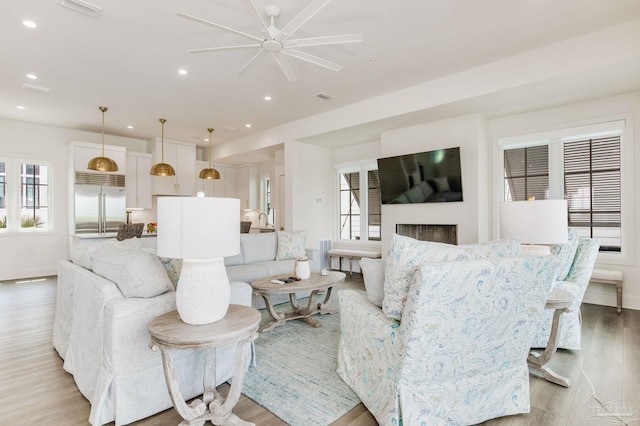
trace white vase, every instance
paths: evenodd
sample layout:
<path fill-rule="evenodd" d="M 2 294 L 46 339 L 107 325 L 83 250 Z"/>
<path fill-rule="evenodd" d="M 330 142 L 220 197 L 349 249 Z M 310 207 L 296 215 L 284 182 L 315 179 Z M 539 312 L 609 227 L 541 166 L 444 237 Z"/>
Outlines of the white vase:
<path fill-rule="evenodd" d="M 222 319 L 226 314 L 230 299 L 230 286 L 222 258 L 195 260 L 184 259 L 176 291 L 176 306 L 181 319 L 186 323 L 196 325 L 212 323 Z"/>
<path fill-rule="evenodd" d="M 305 259 L 297 259 L 296 262 L 296 276 L 302 280 L 304 280 L 309 279 L 310 275 L 310 268 L 309 264 L 308 259 L 304 258 Z"/>

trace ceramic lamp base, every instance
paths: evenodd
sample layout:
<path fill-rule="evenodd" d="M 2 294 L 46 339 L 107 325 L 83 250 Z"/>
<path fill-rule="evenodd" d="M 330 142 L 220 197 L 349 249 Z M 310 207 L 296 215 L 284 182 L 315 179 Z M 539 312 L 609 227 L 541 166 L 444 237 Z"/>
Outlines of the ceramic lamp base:
<path fill-rule="evenodd" d="M 196 260 L 184 258 L 176 293 L 176 303 L 178 312 L 182 321 L 189 324 L 198 325 L 212 323 L 222 319 L 226 314 L 230 299 L 230 286 L 222 258 Z"/>

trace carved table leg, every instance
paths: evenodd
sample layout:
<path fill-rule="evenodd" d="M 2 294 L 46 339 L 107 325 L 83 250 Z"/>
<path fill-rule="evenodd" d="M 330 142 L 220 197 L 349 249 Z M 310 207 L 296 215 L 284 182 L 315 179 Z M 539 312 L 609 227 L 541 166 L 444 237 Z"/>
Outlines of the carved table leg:
<path fill-rule="evenodd" d="M 285 315 L 277 312 L 274 307 L 269 294 L 261 294 L 264 300 L 269 313 L 274 320 L 270 323 L 260 328 L 260 332 L 269 331 L 277 327 L 285 324 L 286 320 Z"/>
<path fill-rule="evenodd" d="M 546 366 L 557 349 L 559 337 L 559 323 L 560 317 L 564 312 L 569 312 L 568 308 L 554 310 L 552 326 L 548 343 L 541 355 L 536 352 L 531 352 L 527 359 L 530 371 L 538 374 L 550 382 L 566 387 L 570 387 L 570 380 L 567 378 L 559 375 Z"/>

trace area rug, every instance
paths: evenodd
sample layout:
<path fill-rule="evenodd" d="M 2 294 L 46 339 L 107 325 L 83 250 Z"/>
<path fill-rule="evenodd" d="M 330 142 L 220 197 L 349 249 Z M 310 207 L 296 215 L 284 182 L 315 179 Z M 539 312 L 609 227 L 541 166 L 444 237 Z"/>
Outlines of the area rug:
<path fill-rule="evenodd" d="M 301 321 L 289 321 L 285 325 L 259 335 L 255 342 L 257 365 L 247 372 L 242 393 L 274 414 L 291 426 L 327 426 L 360 403 L 359 397 L 342 381 L 336 372 L 339 337 L 339 313 L 328 315 L 317 315 L 313 317 L 321 323 L 322 327 L 314 328 Z M 337 300 L 332 300 L 331 307 L 337 309 Z M 285 307 L 281 305 L 277 309 L 284 311 Z M 337 299 L 337 294 L 333 294 L 332 299 Z"/>

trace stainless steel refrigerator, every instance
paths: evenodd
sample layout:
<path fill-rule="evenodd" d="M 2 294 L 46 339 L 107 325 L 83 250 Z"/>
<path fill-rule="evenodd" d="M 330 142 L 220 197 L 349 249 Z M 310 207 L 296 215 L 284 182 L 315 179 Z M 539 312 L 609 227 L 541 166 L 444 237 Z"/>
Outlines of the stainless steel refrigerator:
<path fill-rule="evenodd" d="M 113 232 L 117 232 L 120 224 L 126 222 L 125 197 L 125 176 L 116 174 L 80 172 L 75 173 L 75 234 L 101 234 Z"/>

